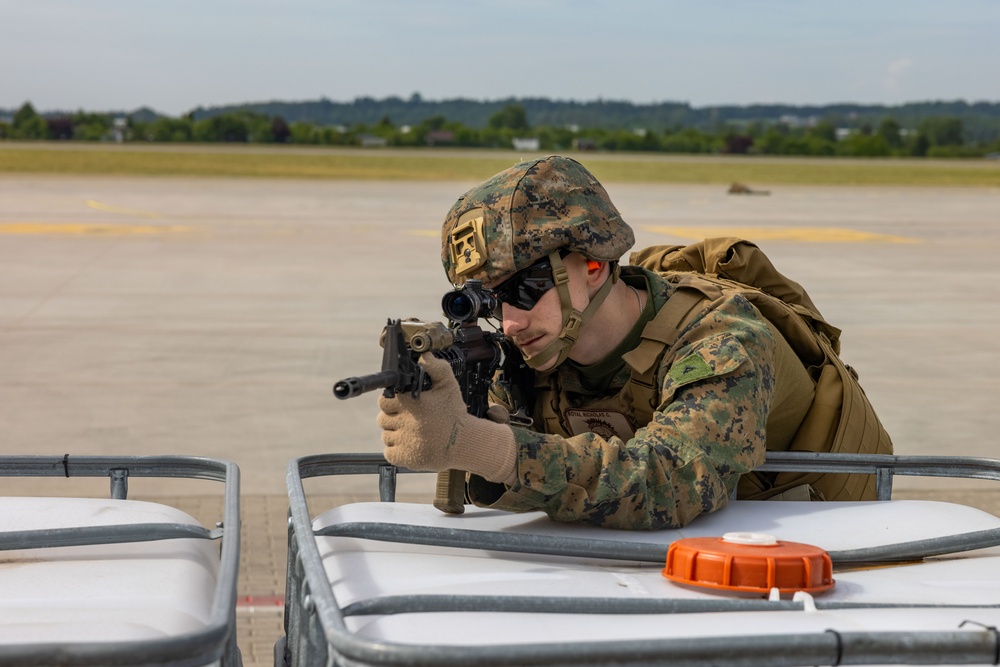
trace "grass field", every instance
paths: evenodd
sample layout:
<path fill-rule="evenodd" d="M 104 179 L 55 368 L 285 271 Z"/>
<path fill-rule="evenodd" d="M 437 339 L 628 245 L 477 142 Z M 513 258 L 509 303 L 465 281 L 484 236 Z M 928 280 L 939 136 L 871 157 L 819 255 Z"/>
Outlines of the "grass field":
<path fill-rule="evenodd" d="M 224 177 L 389 180 L 439 180 L 478 181 L 486 178 L 527 156 L 508 151 L 412 149 L 340 149 L 295 147 L 211 146 L 153 146 L 89 144 L 24 144 L 0 142 L 0 173 Z M 963 187 L 1000 187 L 1000 162 L 983 160 L 916 160 L 742 157 L 726 156 L 713 157 L 587 153 L 575 155 L 604 182 L 711 184 L 742 182 L 757 186 L 775 184 L 795 185 Z"/>

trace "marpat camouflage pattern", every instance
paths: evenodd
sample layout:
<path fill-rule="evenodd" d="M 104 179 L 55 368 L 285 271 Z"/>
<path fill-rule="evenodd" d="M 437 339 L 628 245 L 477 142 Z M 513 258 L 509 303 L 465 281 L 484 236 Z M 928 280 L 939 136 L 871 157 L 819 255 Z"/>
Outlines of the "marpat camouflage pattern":
<path fill-rule="evenodd" d="M 556 520 L 624 529 L 658 529 L 683 526 L 696 517 L 725 507 L 741 475 L 762 464 L 765 456 L 765 425 L 774 389 L 775 341 L 762 315 L 743 296 L 733 294 L 718 301 L 700 317 L 691 322 L 664 357 L 657 375 L 661 402 L 650 423 L 638 429 L 628 442 L 614 436 L 605 438 L 591 432 L 569 437 L 514 427 L 518 450 L 516 482 L 498 497 L 498 488 L 475 476 L 469 481 L 473 502 L 509 511 L 543 511 Z M 657 312 L 676 288 L 653 273 L 643 270 Z M 562 392 L 559 409 L 579 406 L 579 396 L 571 402 L 566 388 L 580 385 L 569 363 L 556 368 Z M 618 393 L 629 381 L 630 370 L 624 364 L 602 396 Z M 509 405 L 507 396 L 498 391 L 492 399 Z M 626 266 L 622 276 L 640 271 Z"/>
<path fill-rule="evenodd" d="M 553 252 L 564 248 L 581 253 L 596 261 L 617 261 L 634 245 L 634 232 L 623 220 L 603 187 L 590 172 L 575 160 L 557 155 L 515 165 L 465 193 L 451 208 L 442 227 L 442 262 L 449 279 L 455 285 L 470 279 L 481 279 L 486 285 L 505 278 Z M 481 218 L 482 248 L 454 250 L 452 233 L 471 217 Z M 463 272 L 462 262 L 476 262 L 470 257 L 477 249 L 484 255 L 482 264 Z"/>

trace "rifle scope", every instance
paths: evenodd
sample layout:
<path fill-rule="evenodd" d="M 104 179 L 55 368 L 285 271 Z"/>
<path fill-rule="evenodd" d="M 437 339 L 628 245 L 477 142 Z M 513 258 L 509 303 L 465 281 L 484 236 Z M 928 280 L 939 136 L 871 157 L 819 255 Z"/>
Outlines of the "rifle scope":
<path fill-rule="evenodd" d="M 493 291 L 482 287 L 481 280 L 468 280 L 462 287 L 445 294 L 442 300 L 442 308 L 444 313 L 451 321 L 461 323 L 471 322 L 481 318 L 491 317 L 500 302 Z"/>

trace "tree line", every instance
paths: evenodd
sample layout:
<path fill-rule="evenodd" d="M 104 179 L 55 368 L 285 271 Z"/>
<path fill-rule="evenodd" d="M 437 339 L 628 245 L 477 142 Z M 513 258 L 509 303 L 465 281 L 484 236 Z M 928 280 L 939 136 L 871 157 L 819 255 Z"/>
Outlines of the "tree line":
<path fill-rule="evenodd" d="M 254 111 L 271 117 L 280 116 L 290 123 L 305 122 L 323 126 L 368 124 L 387 116 L 399 126 L 414 126 L 426 119 L 440 116 L 474 129 L 485 128 L 494 114 L 509 106 L 523 106 L 532 126 L 602 128 L 610 130 L 645 128 L 661 132 L 667 129 L 690 128 L 715 132 L 720 127 L 742 127 L 757 122 L 786 122 L 791 124 L 824 120 L 840 128 L 860 129 L 863 125 L 877 126 L 884 118 L 892 117 L 904 128 L 915 128 L 927 117 L 947 117 L 961 119 L 967 140 L 971 142 L 988 142 L 1000 137 L 1000 102 L 931 101 L 906 103 L 891 106 L 844 103 L 820 105 L 756 104 L 694 107 L 684 102 L 635 103 L 627 101 L 603 99 L 579 101 L 538 98 L 511 98 L 492 100 L 456 99 L 428 100 L 415 93 L 408 99 L 393 96 L 380 99 L 364 97 L 342 102 L 325 99 L 293 102 L 276 101 L 193 109 L 192 113 L 196 119 L 239 111 Z"/>
<path fill-rule="evenodd" d="M 42 115 L 27 101 L 7 120 L 0 120 L 0 139 L 144 142 L 219 142 L 345 146 L 446 146 L 488 148 L 511 148 L 516 140 L 537 141 L 538 151 L 578 150 L 633 151 L 700 154 L 800 155 L 875 157 L 977 157 L 1000 152 L 1000 134 L 970 137 L 962 117 L 930 115 L 907 127 L 890 115 L 844 128 L 833 118 L 783 118 L 745 122 L 720 121 L 710 128 L 680 126 L 642 127 L 605 127 L 530 123 L 526 106 L 512 101 L 491 113 L 483 127 L 474 127 L 439 114 L 412 124 L 396 123 L 388 114 L 369 122 L 327 125 L 302 120 L 290 122 L 283 117 L 248 109 L 237 109 L 213 114 L 192 112 L 179 117 L 78 112 L 72 114 Z"/>

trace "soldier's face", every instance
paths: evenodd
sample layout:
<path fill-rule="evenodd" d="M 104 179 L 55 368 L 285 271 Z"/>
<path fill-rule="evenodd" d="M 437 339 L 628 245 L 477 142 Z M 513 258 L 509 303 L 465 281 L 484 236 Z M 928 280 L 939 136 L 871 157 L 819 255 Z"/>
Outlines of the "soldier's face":
<path fill-rule="evenodd" d="M 558 336 L 562 328 L 562 317 L 558 291 L 553 289 L 544 294 L 531 310 L 524 310 L 506 303 L 502 305 L 502 324 L 504 333 L 515 343 L 525 357 L 529 358 L 539 353 Z M 547 366 L 537 370 L 548 370 Z M 552 363 L 556 362 L 554 357 Z"/>
<path fill-rule="evenodd" d="M 504 302 L 501 306 L 501 320 L 504 333 L 513 341 L 527 358 L 538 354 L 559 337 L 563 328 L 561 304 L 558 289 L 552 288 L 545 292 L 529 310 Z M 586 260 L 581 254 L 571 254 L 562 260 L 569 275 L 569 290 L 574 309 L 582 311 L 588 303 L 588 294 L 586 282 Z M 554 356 L 550 361 L 535 370 L 543 371 L 548 370 L 557 362 Z"/>

